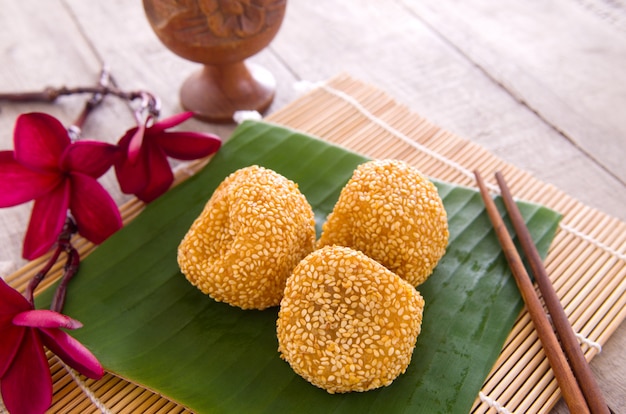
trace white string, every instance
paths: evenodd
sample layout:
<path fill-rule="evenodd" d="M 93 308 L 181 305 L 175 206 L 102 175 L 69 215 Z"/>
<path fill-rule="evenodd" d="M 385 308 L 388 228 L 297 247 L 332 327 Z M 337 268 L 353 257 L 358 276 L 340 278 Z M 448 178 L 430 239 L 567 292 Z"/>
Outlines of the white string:
<path fill-rule="evenodd" d="M 353 97 L 339 90 L 333 88 L 325 84 L 319 84 L 319 87 L 327 92 L 340 98 L 349 103 L 362 113 L 366 117 L 371 121 L 390 133 L 416 149 L 434 158 L 458 171 L 473 181 L 475 178 L 473 172 L 456 162 L 418 143 L 406 135 L 373 114 L 358 101 Z M 499 193 L 499 187 L 487 182 L 486 185 L 492 192 Z"/>
<path fill-rule="evenodd" d="M 254 120 L 259 121 L 262 119 L 262 115 L 257 111 L 251 110 L 238 110 L 240 111 L 235 111 L 233 115 L 233 120 L 238 124 L 240 124 L 247 120 Z"/>
<path fill-rule="evenodd" d="M 503 414 L 512 414 L 512 412 L 495 400 L 486 395 L 481 391 L 480 393 L 479 391 L 479 398 L 485 403 L 492 408 L 494 408 L 498 413 Z"/>
<path fill-rule="evenodd" d="M 322 82 L 314 82 L 305 80 L 301 80 L 294 83 L 294 89 L 297 95 L 301 96 L 314 90 L 322 87 L 326 83 Z"/>
<path fill-rule="evenodd" d="M 581 343 L 582 343 L 590 347 L 597 349 L 598 353 L 602 353 L 602 348 L 601 344 L 592 340 L 591 340 L 587 337 L 579 333 L 575 333 L 575 335 Z"/>
<path fill-rule="evenodd" d="M 567 224 L 561 223 L 560 228 L 574 235 L 579 237 L 584 240 L 605 251 L 618 259 L 622 261 L 626 261 L 626 254 L 620 252 L 592 237 L 582 232 Z"/>
<path fill-rule="evenodd" d="M 60 359 L 58 359 L 59 361 L 68 372 L 72 378 L 83 392 L 90 400 L 100 411 L 103 414 L 110 414 L 112 413 L 105 405 L 93 392 L 89 387 L 76 373 L 73 369 L 66 364 Z"/>
<path fill-rule="evenodd" d="M 61 359 L 57 358 L 81 389 L 89 398 L 94 405 L 104 414 L 111 414 L 111 412 L 95 395 L 89 388 L 85 382 L 75 373 L 73 369 L 66 365 Z M 0 395 L 0 414 L 9 414 L 5 406 Z"/>

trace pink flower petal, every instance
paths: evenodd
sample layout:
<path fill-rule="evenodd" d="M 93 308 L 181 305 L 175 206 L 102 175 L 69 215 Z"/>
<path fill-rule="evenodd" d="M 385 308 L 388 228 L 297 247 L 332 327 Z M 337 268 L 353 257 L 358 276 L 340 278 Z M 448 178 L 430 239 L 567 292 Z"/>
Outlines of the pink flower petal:
<path fill-rule="evenodd" d="M 60 313 L 44 309 L 38 309 L 21 312 L 14 316 L 12 321 L 14 325 L 35 328 L 57 328 L 76 329 L 83 326 L 80 322 Z"/>
<path fill-rule="evenodd" d="M 137 162 L 141 155 L 142 151 L 142 147 L 144 144 L 144 136 L 146 129 L 145 125 L 141 125 L 140 127 L 136 128 L 132 134 L 129 142 L 128 143 L 127 154 L 127 158 L 129 162 L 133 164 Z"/>
<path fill-rule="evenodd" d="M 149 172 L 149 180 L 146 186 L 140 191 L 135 194 L 139 199 L 147 203 L 152 201 L 167 191 L 171 185 L 174 178 L 168 161 L 165 154 L 161 148 L 155 145 L 150 145 L 147 149 L 147 167 Z"/>
<path fill-rule="evenodd" d="M 61 166 L 64 171 L 77 171 L 88 175 L 92 177 L 97 178 L 104 174 L 113 164 L 119 152 L 119 147 L 107 143 L 94 141 L 78 141 L 67 147 L 61 159 Z"/>
<path fill-rule="evenodd" d="M 78 341 L 63 331 L 56 329 L 40 329 L 41 338 L 46 347 L 59 357 L 70 366 L 82 374 L 90 378 L 99 379 L 105 374 L 102 366 L 95 356 L 83 345 Z"/>
<path fill-rule="evenodd" d="M 13 362 L 2 378 L 0 384 L 3 401 L 8 411 L 12 414 L 40 414 L 45 412 L 50 406 L 52 399 L 52 381 L 49 366 L 38 333 L 28 328 Z"/>
<path fill-rule="evenodd" d="M 165 152 L 168 156 L 182 160 L 191 160 L 201 158 L 212 154 L 218 150 L 221 145 L 221 141 L 218 137 L 213 135 L 195 132 L 169 132 L 161 134 L 157 138 L 157 143 Z"/>
<path fill-rule="evenodd" d="M 149 128 L 149 131 L 153 131 L 157 132 L 157 133 L 166 129 L 171 128 L 180 124 L 193 117 L 193 112 L 183 112 L 164 119 L 160 121 L 155 123 L 152 127 Z"/>
<path fill-rule="evenodd" d="M 23 257 L 29 260 L 35 259 L 45 253 L 53 246 L 65 223 L 69 206 L 70 192 L 69 181 L 58 186 L 52 191 L 35 201 L 32 212 L 27 232 L 24 240 L 23 253 Z"/>
<path fill-rule="evenodd" d="M 61 179 L 60 175 L 53 173 L 39 173 L 23 166 L 13 159 L 13 152 L 9 151 L 0 151 L 0 207 L 7 207 L 17 205 L 39 197 L 49 191 L 57 185 Z"/>
<path fill-rule="evenodd" d="M 2 340 L 0 340 L 0 378 L 2 378 L 12 362 L 19 349 L 22 342 L 23 336 L 26 330 L 23 328 L 14 326 L 11 322 L 12 315 L 0 315 L 0 330 L 2 333 Z"/>
<path fill-rule="evenodd" d="M 104 188 L 93 178 L 87 175 L 79 173 L 72 173 L 70 177 L 72 189 L 70 197 L 70 207 L 72 214 L 76 221 L 79 233 L 92 242 L 97 244 L 101 243 L 112 234 L 123 226 L 118 207 L 115 202 Z"/>
<path fill-rule="evenodd" d="M 59 165 L 58 162 L 66 146 L 70 144 L 70 140 L 66 129 L 56 118 L 44 113 L 29 113 L 20 115 L 16 121 L 14 132 L 14 141 L 15 159 L 20 163 L 27 167 L 40 171 L 58 170 Z"/>
<path fill-rule="evenodd" d="M 16 290 L 7 284 L 4 280 L 0 278 L 0 330 L 1 334 L 0 347 L 0 378 L 2 378 L 10 365 L 18 350 L 21 344 L 25 329 L 13 325 L 12 320 L 15 314 L 32 308 L 31 304 Z"/>
<path fill-rule="evenodd" d="M 7 284 L 4 280 L 0 278 L 0 316 L 5 315 L 11 315 L 12 318 L 17 313 L 28 310 L 32 308 L 31 304 L 27 301 L 25 297 L 16 290 Z"/>
<path fill-rule="evenodd" d="M 147 169 L 143 162 L 139 162 L 135 164 L 125 161 L 116 164 L 115 168 L 116 176 L 122 191 L 127 194 L 134 194 L 139 192 L 146 187 L 149 178 Z"/>
<path fill-rule="evenodd" d="M 149 177 L 149 172 L 147 168 L 145 155 L 143 155 L 137 159 L 134 163 L 131 163 L 126 156 L 132 135 L 127 133 L 124 137 L 121 138 L 118 144 L 120 148 L 120 157 L 116 160 L 115 167 L 116 176 L 120 185 L 121 190 L 125 193 L 130 194 L 134 194 L 142 190 L 147 185 Z"/>

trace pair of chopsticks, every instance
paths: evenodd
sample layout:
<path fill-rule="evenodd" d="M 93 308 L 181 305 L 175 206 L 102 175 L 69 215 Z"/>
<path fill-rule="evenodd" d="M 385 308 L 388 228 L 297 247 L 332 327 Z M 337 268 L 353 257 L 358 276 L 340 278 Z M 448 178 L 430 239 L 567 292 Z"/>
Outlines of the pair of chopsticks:
<path fill-rule="evenodd" d="M 567 406 L 572 413 L 608 414 L 612 412 L 606 403 L 598 385 L 579 345 L 573 330 L 553 287 L 527 227 L 506 183 L 502 174 L 497 172 L 496 177 L 506 209 L 509 215 L 522 248 L 527 259 L 555 328 L 555 332 L 535 290 L 520 256 L 492 198 L 479 172 L 475 170 L 475 176 L 490 219 L 530 315 Z"/>

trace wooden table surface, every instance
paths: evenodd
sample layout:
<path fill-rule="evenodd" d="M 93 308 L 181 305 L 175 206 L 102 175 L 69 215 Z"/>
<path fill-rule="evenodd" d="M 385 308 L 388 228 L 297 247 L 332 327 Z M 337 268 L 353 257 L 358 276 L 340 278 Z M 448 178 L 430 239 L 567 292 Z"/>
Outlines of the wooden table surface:
<path fill-rule="evenodd" d="M 426 118 L 459 135 L 480 144 L 498 156 L 605 213 L 626 221 L 626 6 L 626 0 L 489 1 L 485 0 L 343 0 L 289 0 L 285 21 L 271 45 L 250 60 L 266 67 L 278 78 L 277 96 L 269 111 L 283 107 L 297 97 L 296 81 L 322 81 L 344 72 L 375 85 Z M 93 86 L 104 63 L 108 64 L 122 89 L 148 89 L 162 98 L 164 116 L 179 112 L 178 89 L 182 81 L 199 66 L 175 56 L 159 42 L 146 21 L 140 0 L 101 0 L 0 0 L 0 92 L 40 90 L 45 86 Z M 626 412 L 626 326 L 622 325 L 591 364 L 614 412 Z M 21 242 L 29 217 L 30 205 L 0 210 L 0 275 L 6 275 L 25 264 L 20 258 Z M 86 97 L 65 97 L 55 105 L 36 103 L 0 104 L 0 149 L 12 149 L 12 130 L 16 117 L 22 112 L 45 111 L 69 123 L 75 119 Z M 125 105 L 110 99 L 87 122 L 83 135 L 113 142 L 134 122 Z M 228 137 L 234 126 L 205 124 L 192 119 L 186 126 Z M 121 203 L 126 199 L 117 191 L 113 176 L 105 176 L 104 183 Z M 568 412 L 562 401 L 553 412 Z"/>

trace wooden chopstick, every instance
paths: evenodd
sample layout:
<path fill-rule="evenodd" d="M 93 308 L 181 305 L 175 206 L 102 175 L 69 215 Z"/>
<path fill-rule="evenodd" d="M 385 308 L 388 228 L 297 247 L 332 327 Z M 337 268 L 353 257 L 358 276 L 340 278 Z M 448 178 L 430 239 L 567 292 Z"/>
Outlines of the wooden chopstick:
<path fill-rule="evenodd" d="M 517 250 L 498 210 L 479 172 L 475 170 L 475 177 L 491 221 L 505 256 L 513 274 L 541 342 L 546 355 L 570 412 L 575 413 L 590 413 L 588 405 L 550 323 Z"/>
<path fill-rule="evenodd" d="M 549 277 L 523 218 L 501 173 L 497 171 L 495 175 L 505 205 L 524 253 L 530 265 L 531 271 L 537 283 L 563 348 L 591 412 L 595 414 L 610 414 L 610 411 L 598 384 L 584 355 L 569 321 Z"/>

